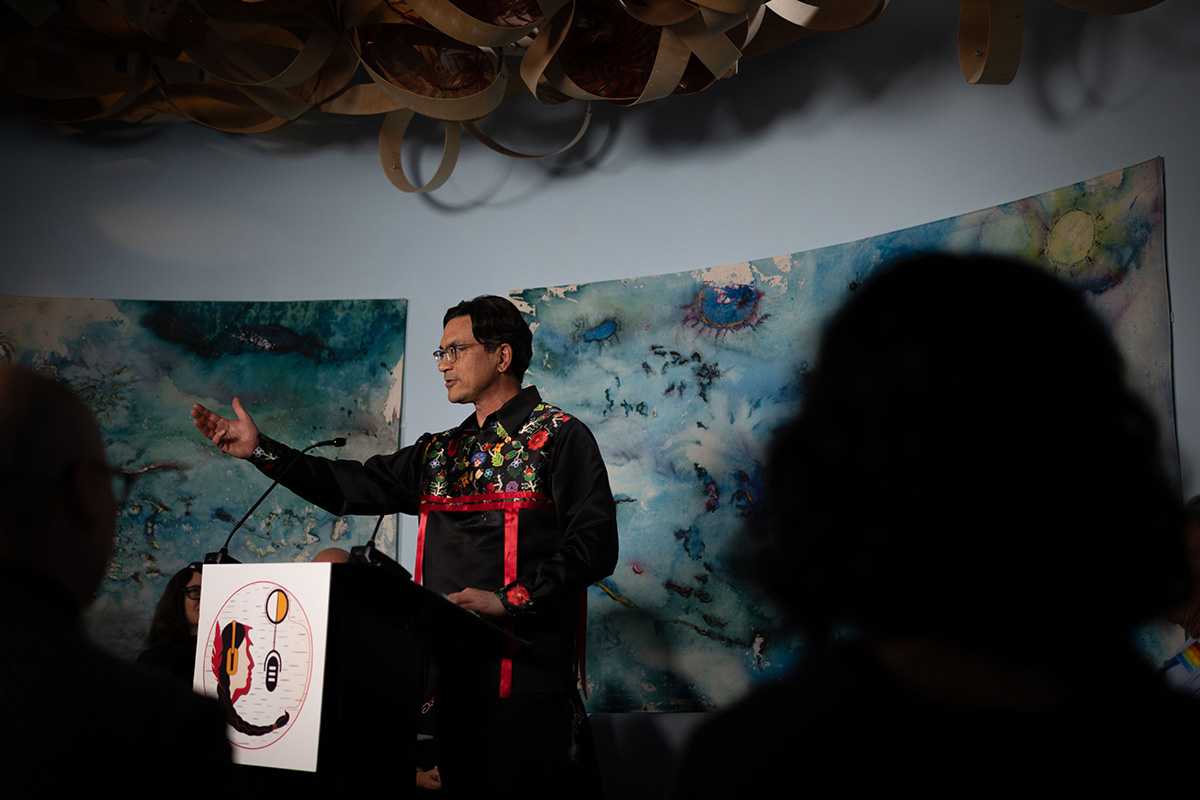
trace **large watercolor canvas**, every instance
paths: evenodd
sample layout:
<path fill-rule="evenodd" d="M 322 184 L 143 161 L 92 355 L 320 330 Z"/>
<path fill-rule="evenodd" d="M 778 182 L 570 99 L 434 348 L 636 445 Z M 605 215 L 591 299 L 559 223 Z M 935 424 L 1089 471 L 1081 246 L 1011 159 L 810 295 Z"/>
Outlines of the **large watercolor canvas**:
<path fill-rule="evenodd" d="M 762 453 L 773 432 L 796 412 L 823 323 L 860 285 L 889 263 L 923 251 L 986 252 L 1031 260 L 1080 287 L 1114 330 L 1134 382 L 1156 410 L 1176 473 L 1170 330 L 1165 265 L 1162 162 L 1155 160 L 1080 183 L 961 216 L 833 247 L 696 271 L 512 293 L 535 328 L 535 355 L 527 380 L 537 383 L 548 400 L 578 415 L 596 434 L 617 496 L 622 554 L 616 574 L 589 592 L 588 672 L 593 710 L 671 710 L 716 708 L 742 693 L 750 683 L 783 673 L 798 657 L 800 645 L 780 630 L 775 613 L 736 576 L 744 525 L 753 521 L 763 502 Z M 1020 369 L 1020 364 L 996 364 L 998 374 Z M 1161 652 L 1167 645 L 1150 641 L 1147 649 Z"/>
<path fill-rule="evenodd" d="M 130 656 L 140 650 L 156 602 L 173 572 L 219 548 L 236 522 L 270 484 L 253 467 L 220 454 L 191 424 L 190 409 L 197 401 L 229 417 L 232 397 L 238 394 L 264 433 L 299 447 L 340 435 L 348 438 L 345 448 L 317 451 L 326 456 L 361 459 L 398 446 L 407 301 L 401 300 L 290 302 L 168 302 L 0 297 L 0 357 L 55 377 L 77 391 L 97 415 L 112 466 L 136 476 L 128 503 L 119 512 L 116 550 L 98 600 L 88 612 L 92 635 L 115 652 Z M 231 555 L 241 561 L 281 562 L 306 560 L 325 547 L 365 543 L 375 520 L 361 517 L 339 518 L 278 490 L 258 509 L 229 546 Z M 381 531 L 382 546 L 395 550 L 395 524 L 389 520 Z"/>

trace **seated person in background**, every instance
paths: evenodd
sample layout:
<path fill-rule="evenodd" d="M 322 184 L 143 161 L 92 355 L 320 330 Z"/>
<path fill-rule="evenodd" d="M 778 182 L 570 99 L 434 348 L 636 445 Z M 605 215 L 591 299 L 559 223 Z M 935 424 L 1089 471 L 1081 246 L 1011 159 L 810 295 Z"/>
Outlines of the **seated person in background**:
<path fill-rule="evenodd" d="M 1078 294 L 1042 270 L 996 259 L 927 256 L 869 278 L 829 325 L 797 419 L 777 433 L 770 456 L 767 522 L 759 531 L 758 578 L 809 635 L 803 663 L 785 683 L 760 689 L 704 726 L 692 742 L 676 785 L 676 798 L 744 796 L 749 785 L 770 789 L 779 778 L 822 775 L 860 793 L 910 787 L 928 795 L 1102 794 L 1138 797 L 1191 780 L 1179 765 L 1200 750 L 1200 713 L 1191 699 L 1169 692 L 1131 645 L 1134 626 L 1171 608 L 1187 593 L 1180 505 L 1163 473 L 1154 420 L 1124 382 L 1121 361 L 1108 332 Z"/>
<path fill-rule="evenodd" d="M 164 671 L 189 687 L 193 684 L 201 586 L 201 572 L 198 564 L 183 568 L 170 579 L 156 607 L 147 641 L 148 649 L 138 656 L 137 665 Z"/>
<path fill-rule="evenodd" d="M 0 364 L 0 605 L 4 610 L 3 649 L 0 653 L 0 762 L 7 796 L 57 796 L 80 790 L 82 780 L 135 774 L 140 785 L 166 776 L 226 779 L 231 768 L 223 718 L 217 705 L 162 677 L 119 661 L 92 645 L 83 634 L 79 613 L 94 597 L 111 557 L 117 504 L 100 434 L 86 406 L 64 386 L 25 369 Z"/>
<path fill-rule="evenodd" d="M 1165 662 L 1159 670 L 1170 686 L 1192 694 L 1200 694 L 1200 495 L 1192 497 L 1185 506 L 1186 522 L 1185 539 L 1189 565 L 1193 581 L 1192 592 L 1186 602 L 1171 610 L 1167 617 L 1171 621 L 1181 626 L 1187 638 L 1177 653 Z"/>

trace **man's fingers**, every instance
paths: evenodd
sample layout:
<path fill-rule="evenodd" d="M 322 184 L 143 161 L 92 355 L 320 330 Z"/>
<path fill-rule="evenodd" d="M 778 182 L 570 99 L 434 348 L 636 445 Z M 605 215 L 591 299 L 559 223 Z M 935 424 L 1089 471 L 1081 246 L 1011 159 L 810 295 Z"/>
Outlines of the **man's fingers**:
<path fill-rule="evenodd" d="M 450 594 L 446 597 L 456 605 L 481 615 L 494 617 L 503 616 L 504 608 L 499 599 L 492 593 L 475 588 L 469 587 L 459 592 Z"/>
<path fill-rule="evenodd" d="M 211 428 L 215 424 L 215 420 L 219 419 L 213 412 L 202 406 L 198 404 L 193 406 L 191 414 L 197 427 L 206 428 Z"/>
<path fill-rule="evenodd" d="M 245 410 L 239 398 L 235 397 L 232 402 L 232 407 L 238 419 L 243 420 L 249 419 L 249 415 Z"/>

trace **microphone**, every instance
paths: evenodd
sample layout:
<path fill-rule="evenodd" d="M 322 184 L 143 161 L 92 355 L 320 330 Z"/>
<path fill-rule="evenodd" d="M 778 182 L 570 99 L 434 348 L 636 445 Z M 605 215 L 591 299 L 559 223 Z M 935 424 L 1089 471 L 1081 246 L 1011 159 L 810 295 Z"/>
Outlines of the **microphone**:
<path fill-rule="evenodd" d="M 380 567 L 407 580 L 411 581 L 413 576 L 407 569 L 376 547 L 376 539 L 380 528 L 388 513 L 379 515 L 370 540 L 364 545 L 352 547 L 349 563 Z M 399 488 L 398 484 L 393 487 L 388 499 L 394 498 Z"/>
<path fill-rule="evenodd" d="M 372 536 L 366 545 L 352 547 L 349 563 L 368 565 L 383 568 L 407 580 L 412 580 L 412 574 L 400 564 L 393 559 L 377 549 L 375 542 L 379 528 L 387 514 L 381 514 L 378 519 Z"/>
<path fill-rule="evenodd" d="M 327 446 L 343 447 L 346 443 L 346 437 L 338 437 L 315 443 L 296 453 L 283 468 L 269 487 L 239 521 L 235 525 L 219 551 L 205 554 L 204 564 L 236 564 L 241 562 L 228 555 L 228 547 L 234 535 L 279 483 L 291 467 L 297 463 L 302 455 L 316 448 Z"/>

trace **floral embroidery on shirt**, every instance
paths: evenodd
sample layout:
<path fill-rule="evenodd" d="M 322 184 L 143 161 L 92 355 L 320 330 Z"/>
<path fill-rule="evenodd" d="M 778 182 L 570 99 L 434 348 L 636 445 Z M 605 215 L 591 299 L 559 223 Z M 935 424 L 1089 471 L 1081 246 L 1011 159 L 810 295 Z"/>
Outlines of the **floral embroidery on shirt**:
<path fill-rule="evenodd" d="M 533 600 L 529 591 L 526 586 L 519 582 L 514 582 L 500 589 L 496 594 L 504 607 L 507 614 L 515 615 L 533 612 Z"/>
<path fill-rule="evenodd" d="M 281 445 L 274 440 L 260 433 L 260 440 L 250 459 L 251 463 L 267 473 L 273 467 L 280 457 Z"/>
<path fill-rule="evenodd" d="M 546 490 L 544 483 L 548 466 L 553 456 L 553 433 L 571 417 L 555 407 L 540 402 L 514 436 L 509 434 L 497 420 L 481 430 L 457 428 L 432 436 L 427 446 L 422 481 L 422 493 L 437 496 L 454 496 L 518 491 L 537 492 Z"/>

